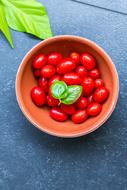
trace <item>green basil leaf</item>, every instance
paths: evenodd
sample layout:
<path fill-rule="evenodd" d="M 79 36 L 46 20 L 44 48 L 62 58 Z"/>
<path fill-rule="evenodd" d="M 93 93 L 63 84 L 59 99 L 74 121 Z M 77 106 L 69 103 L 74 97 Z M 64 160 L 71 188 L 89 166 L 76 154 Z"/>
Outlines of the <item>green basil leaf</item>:
<path fill-rule="evenodd" d="M 68 88 L 60 97 L 60 99 L 66 98 L 68 95 Z"/>
<path fill-rule="evenodd" d="M 81 96 L 82 92 L 82 86 L 78 85 L 70 85 L 72 86 L 68 86 L 68 94 L 66 98 L 62 99 L 61 100 L 62 103 L 67 104 L 72 104 L 77 101 L 80 96 Z"/>
<path fill-rule="evenodd" d="M 43 5 L 38 2 L 34 0 L 1 0 L 4 6 L 6 14 L 6 19 L 9 26 L 13 29 L 18 31 L 25 32 L 32 34 L 42 39 L 53 36 L 51 30 L 48 16 L 45 9 Z"/>
<path fill-rule="evenodd" d="M 1 3 L 0 1 L 0 30 L 2 31 L 9 42 L 12 48 L 14 47 L 13 44 L 10 32 L 6 19 L 5 14 L 4 7 Z"/>
<path fill-rule="evenodd" d="M 65 82 L 61 81 L 55 81 L 51 86 L 51 92 L 53 97 L 57 99 L 61 99 L 61 97 L 66 97 L 67 95 L 67 86 Z"/>

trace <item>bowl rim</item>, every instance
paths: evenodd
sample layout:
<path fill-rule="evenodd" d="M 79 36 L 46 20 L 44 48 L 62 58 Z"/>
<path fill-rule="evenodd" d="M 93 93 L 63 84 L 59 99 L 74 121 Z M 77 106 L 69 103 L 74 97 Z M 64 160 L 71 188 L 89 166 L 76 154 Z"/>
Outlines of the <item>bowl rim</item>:
<path fill-rule="evenodd" d="M 96 130 L 102 125 L 106 122 L 111 115 L 114 110 L 115 109 L 119 94 L 119 79 L 117 71 L 115 66 L 113 62 L 109 56 L 100 45 L 98 45 L 94 42 L 86 38 L 78 36 L 72 35 L 60 35 L 52 37 L 46 39 L 42 41 L 37 44 L 26 53 L 19 66 L 16 76 L 15 86 L 16 96 L 17 101 L 20 108 L 25 117 L 37 128 L 43 132 L 48 133 L 46 134 L 52 135 L 58 137 L 67 138 L 71 138 L 83 136 L 88 134 L 91 133 Z M 65 38 L 70 40 L 70 38 L 73 39 L 77 39 L 77 40 L 86 42 L 87 44 L 88 45 L 94 49 L 95 49 L 101 52 L 105 58 L 106 59 L 111 63 L 110 66 L 112 69 L 114 73 L 114 75 L 116 79 L 114 83 L 115 87 L 115 92 L 113 93 L 117 96 L 114 97 L 114 99 L 111 104 L 110 108 L 103 118 L 102 118 L 100 122 L 95 124 L 88 130 L 83 132 L 84 131 L 79 132 L 75 132 L 71 134 L 64 134 L 64 135 L 60 132 L 55 132 L 48 130 L 43 129 L 43 127 L 41 127 L 34 121 L 33 120 L 25 108 L 25 107 L 24 103 L 20 104 L 21 93 L 20 88 L 20 84 L 22 73 L 21 71 L 23 70 L 27 62 L 24 61 L 30 56 L 33 51 L 36 51 L 41 44 L 47 44 L 48 41 L 52 42 L 55 40 L 59 39 L 63 39 L 64 40 Z"/>

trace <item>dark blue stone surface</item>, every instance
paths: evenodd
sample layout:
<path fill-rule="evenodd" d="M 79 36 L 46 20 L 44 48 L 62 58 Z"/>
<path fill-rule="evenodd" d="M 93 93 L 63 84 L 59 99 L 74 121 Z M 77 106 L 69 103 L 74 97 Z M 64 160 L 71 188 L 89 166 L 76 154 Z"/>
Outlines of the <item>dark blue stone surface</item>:
<path fill-rule="evenodd" d="M 17 70 L 22 59 L 29 49 L 30 49 L 41 40 L 22 33 L 11 31 L 13 37 L 15 48 L 11 49 L 4 37 L 0 32 L 0 190 L 82 190 L 127 190 L 127 103 L 127 15 L 121 14 L 80 3 L 69 1 L 71 0 L 42 0 L 48 11 L 54 35 L 67 34 L 72 34 L 82 36 L 90 39 L 94 41 L 104 48 L 111 57 L 118 71 L 120 80 L 120 91 L 119 100 L 116 109 L 108 121 L 99 129 L 93 133 L 84 137 L 73 139 L 63 139 L 50 136 L 41 132 L 30 124 L 21 112 L 16 101 L 15 92 L 15 79 Z M 119 11 L 127 12 L 126 0 L 109 1 L 103 0 L 104 1 L 94 0 L 95 1 L 82 0 L 82 2 L 89 3 Z"/>
<path fill-rule="evenodd" d="M 120 14 L 124 13 L 122 14 L 126 13 L 127 15 L 127 2 L 126 0 L 122 1 L 124 0 L 114 0 L 116 1 L 108 0 L 109 1 L 103 0 L 70 0 L 73 1 L 80 2 L 86 5 L 88 4 L 90 6 L 95 6 L 96 8 L 96 5 L 99 9 L 99 7 L 105 9 L 109 9 L 110 12 L 110 10 L 114 11 L 122 13 Z"/>

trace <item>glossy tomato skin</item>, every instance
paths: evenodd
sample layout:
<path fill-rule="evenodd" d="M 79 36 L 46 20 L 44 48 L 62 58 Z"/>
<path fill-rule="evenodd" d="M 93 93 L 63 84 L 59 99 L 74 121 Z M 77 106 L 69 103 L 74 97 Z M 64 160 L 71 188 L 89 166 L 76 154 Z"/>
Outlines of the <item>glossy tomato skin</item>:
<path fill-rule="evenodd" d="M 93 95 L 92 93 L 88 98 L 88 102 L 90 105 L 90 103 L 94 102 Z"/>
<path fill-rule="evenodd" d="M 100 71 L 96 68 L 92 69 L 89 73 L 89 76 L 94 79 L 96 79 L 100 78 Z"/>
<path fill-rule="evenodd" d="M 96 116 L 101 112 L 102 108 L 102 107 L 99 103 L 95 102 L 93 102 L 88 106 L 87 110 L 87 114 L 90 116 Z"/>
<path fill-rule="evenodd" d="M 94 89 L 94 80 L 92 78 L 88 77 L 84 78 L 84 79 L 82 83 L 83 90 L 85 95 L 88 96 L 90 96 Z"/>
<path fill-rule="evenodd" d="M 61 104 L 61 110 L 68 115 L 70 115 L 74 114 L 76 110 L 75 105 L 69 105 Z"/>
<path fill-rule="evenodd" d="M 76 73 L 72 72 L 74 73 L 68 73 L 63 76 L 62 79 L 67 85 L 76 85 L 81 84 L 82 80 L 80 76 Z"/>
<path fill-rule="evenodd" d="M 86 121 L 87 117 L 88 119 L 88 115 L 86 111 L 87 110 L 77 110 L 72 116 L 71 118 L 74 123 L 78 124 L 83 122 Z"/>
<path fill-rule="evenodd" d="M 52 65 L 46 65 L 41 69 L 41 73 L 42 77 L 49 79 L 50 78 L 54 76 L 56 71 L 55 72 L 55 67 Z"/>
<path fill-rule="evenodd" d="M 103 87 L 99 87 L 101 88 L 97 88 L 95 91 L 93 96 L 95 101 L 99 103 L 101 103 L 105 101 L 108 97 L 109 96 L 109 92 L 107 88 Z"/>
<path fill-rule="evenodd" d="M 96 79 L 95 82 L 95 88 L 103 87 L 104 85 L 104 81 L 101 79 Z"/>
<path fill-rule="evenodd" d="M 38 78 L 39 77 L 41 76 L 41 70 L 39 69 L 34 69 L 33 72 L 34 76 Z"/>
<path fill-rule="evenodd" d="M 63 74 L 73 71 L 75 69 L 76 65 L 73 59 L 69 58 L 65 58 L 67 59 L 63 59 L 57 66 L 57 73 L 61 75 L 65 75 Z"/>
<path fill-rule="evenodd" d="M 48 90 L 48 80 L 46 78 L 42 77 L 40 77 L 38 81 L 38 84 L 47 94 Z"/>
<path fill-rule="evenodd" d="M 52 53 L 48 55 L 47 60 L 48 64 L 55 65 L 57 65 L 62 59 L 62 55 L 61 54 L 56 52 L 52 52 Z"/>
<path fill-rule="evenodd" d="M 37 86 L 36 85 L 33 89 L 32 87 L 31 93 L 31 97 L 33 102 L 38 106 L 43 106 L 46 102 L 46 96 L 43 89 Z"/>
<path fill-rule="evenodd" d="M 79 99 L 76 104 L 77 108 L 80 109 L 85 109 L 89 104 L 88 99 L 84 97 L 83 97 L 79 98 Z"/>
<path fill-rule="evenodd" d="M 84 67 L 88 70 L 92 70 L 96 65 L 96 62 L 93 56 L 92 56 L 88 53 L 83 53 L 81 56 L 81 62 Z"/>
<path fill-rule="evenodd" d="M 76 70 L 76 73 L 82 78 L 84 78 L 88 76 L 88 72 L 84 66 L 78 66 Z"/>
<path fill-rule="evenodd" d="M 50 86 L 57 80 L 61 81 L 59 80 L 61 80 L 61 76 L 58 75 L 54 75 L 49 81 L 49 86 Z"/>
<path fill-rule="evenodd" d="M 50 110 L 50 114 L 51 118 L 57 121 L 62 122 L 67 120 L 68 118 L 67 114 L 64 113 L 60 108 L 54 107 Z"/>
<path fill-rule="evenodd" d="M 77 66 L 80 62 L 80 54 L 76 52 L 72 52 L 70 55 L 70 59 L 71 57 L 75 62 L 75 63 Z"/>
<path fill-rule="evenodd" d="M 49 96 L 53 97 L 52 94 L 51 90 L 51 86 L 49 86 L 48 93 Z"/>
<path fill-rule="evenodd" d="M 59 100 L 56 99 L 49 95 L 47 97 L 47 104 L 52 107 L 56 107 L 59 103 Z"/>
<path fill-rule="evenodd" d="M 33 61 L 32 65 L 34 69 L 40 69 L 41 68 L 46 64 L 47 60 L 46 56 L 43 54 L 41 53 L 35 57 Z"/>

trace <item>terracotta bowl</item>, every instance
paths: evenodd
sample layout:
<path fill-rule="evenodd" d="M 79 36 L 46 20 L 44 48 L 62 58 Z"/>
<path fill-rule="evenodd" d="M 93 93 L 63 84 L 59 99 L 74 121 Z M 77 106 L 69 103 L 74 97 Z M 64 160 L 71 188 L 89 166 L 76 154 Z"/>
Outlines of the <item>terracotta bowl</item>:
<path fill-rule="evenodd" d="M 87 39 L 81 37 L 73 36 L 68 36 L 58 36 L 47 39 L 41 42 L 31 49 L 26 55 L 22 61 L 18 70 L 16 80 L 16 94 L 18 103 L 22 111 L 28 120 L 36 127 L 42 131 L 55 136 L 64 137 L 78 137 L 90 133 L 98 128 L 109 118 L 115 107 L 117 102 L 119 89 L 119 82 L 117 72 L 115 67 L 112 61 L 108 55 L 107 55 L 103 49 L 93 42 Z M 30 94 L 31 88 L 37 84 L 37 82 L 33 75 L 31 65 L 34 58 L 38 53 L 42 52 L 47 55 L 53 51 L 58 51 L 65 57 L 69 56 L 70 52 L 76 51 L 80 53 L 86 52 L 86 51 L 93 55 L 96 59 L 104 81 L 105 81 L 106 87 L 109 89 L 110 93 L 108 100 L 103 104 L 103 108 L 101 113 L 96 117 L 91 118 L 81 124 L 74 124 L 69 120 L 65 122 L 57 122 L 50 118 L 49 113 L 49 108 L 40 108 L 34 105 L 31 99 Z"/>

